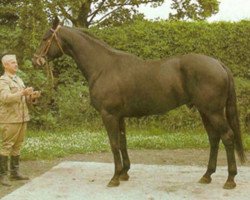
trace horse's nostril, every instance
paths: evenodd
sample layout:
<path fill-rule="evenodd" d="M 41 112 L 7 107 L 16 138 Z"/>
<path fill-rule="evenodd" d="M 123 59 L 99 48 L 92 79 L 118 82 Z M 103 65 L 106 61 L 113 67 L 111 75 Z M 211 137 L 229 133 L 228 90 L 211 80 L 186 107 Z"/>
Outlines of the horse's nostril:
<path fill-rule="evenodd" d="M 41 65 L 40 59 L 38 57 L 37 61 L 36 61 L 39 66 Z"/>
<path fill-rule="evenodd" d="M 46 61 L 45 60 L 43 57 L 39 57 L 37 58 L 33 58 L 32 61 L 33 65 L 36 66 L 40 66 L 44 65 Z"/>
<path fill-rule="evenodd" d="M 41 66 L 42 65 L 44 65 L 46 61 L 45 60 L 42 56 L 40 59 Z"/>

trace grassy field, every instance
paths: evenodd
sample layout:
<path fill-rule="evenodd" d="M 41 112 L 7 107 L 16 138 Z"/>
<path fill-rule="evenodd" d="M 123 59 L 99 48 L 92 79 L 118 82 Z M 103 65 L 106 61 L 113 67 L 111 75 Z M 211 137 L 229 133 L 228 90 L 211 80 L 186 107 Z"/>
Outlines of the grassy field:
<path fill-rule="evenodd" d="M 96 131 L 91 131 L 84 129 L 80 129 L 76 130 L 46 131 L 28 131 L 25 143 L 22 149 L 22 158 L 27 160 L 40 159 L 52 159 L 58 157 L 62 157 L 71 154 L 94 152 L 110 151 L 109 141 L 106 133 L 104 130 Z M 133 129 L 135 128 L 127 130 L 128 149 L 167 149 L 190 148 L 208 148 L 209 146 L 207 136 L 204 131 L 185 131 L 167 132 L 163 130 L 154 128 L 148 129 Z M 243 133 L 244 137 L 244 143 L 246 150 L 250 150 L 250 136 Z"/>

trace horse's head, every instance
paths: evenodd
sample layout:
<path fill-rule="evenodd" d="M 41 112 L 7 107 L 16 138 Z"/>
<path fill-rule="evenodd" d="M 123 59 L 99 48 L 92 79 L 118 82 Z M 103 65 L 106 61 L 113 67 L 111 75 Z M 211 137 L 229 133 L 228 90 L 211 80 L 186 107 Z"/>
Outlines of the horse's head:
<path fill-rule="evenodd" d="M 52 27 L 52 28 L 45 33 L 39 47 L 38 48 L 35 53 L 33 59 L 32 58 L 33 65 L 37 66 L 41 66 L 45 64 L 46 60 L 46 59 L 51 60 L 55 58 L 60 57 L 64 52 L 62 44 L 62 41 L 58 35 L 59 30 L 61 26 L 60 26 L 58 17 L 57 16 L 54 20 Z"/>

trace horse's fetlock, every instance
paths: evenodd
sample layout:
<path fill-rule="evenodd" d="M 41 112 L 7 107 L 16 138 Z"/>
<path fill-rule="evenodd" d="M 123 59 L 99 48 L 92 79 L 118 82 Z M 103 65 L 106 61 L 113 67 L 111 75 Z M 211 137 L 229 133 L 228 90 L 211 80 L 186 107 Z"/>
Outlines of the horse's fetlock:
<path fill-rule="evenodd" d="M 209 168 L 207 171 L 207 172 L 210 176 L 212 173 L 216 172 L 216 169 L 214 168 Z"/>
<path fill-rule="evenodd" d="M 235 178 L 233 177 L 237 175 L 237 168 L 236 170 L 234 166 L 233 169 L 232 168 L 229 172 L 229 176 Z"/>

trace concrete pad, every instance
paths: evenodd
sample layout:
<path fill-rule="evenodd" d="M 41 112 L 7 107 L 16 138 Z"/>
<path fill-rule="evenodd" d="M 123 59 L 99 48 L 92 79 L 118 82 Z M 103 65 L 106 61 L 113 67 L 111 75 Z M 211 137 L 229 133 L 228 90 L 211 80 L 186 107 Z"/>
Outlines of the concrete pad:
<path fill-rule="evenodd" d="M 110 188 L 106 186 L 113 174 L 113 163 L 77 162 L 62 162 L 41 176 L 36 178 L 5 197 L 1 200 L 62 200 L 110 200 L 114 199 L 131 200 L 157 200 L 161 199 L 168 200 L 181 200 L 185 199 L 192 200 L 196 199 L 209 200 L 214 199 L 219 200 L 223 199 L 232 200 L 246 200 L 250 199 L 250 167 L 239 167 L 238 171 L 238 175 L 236 179 L 237 187 L 232 190 L 228 190 L 222 189 L 224 183 L 227 177 L 227 167 L 218 167 L 217 173 L 213 175 L 213 180 L 211 184 L 205 185 L 197 183 L 207 167 L 189 166 L 175 166 L 171 165 L 161 166 L 154 165 L 132 164 L 130 172 L 130 181 L 121 182 L 120 187 Z"/>

